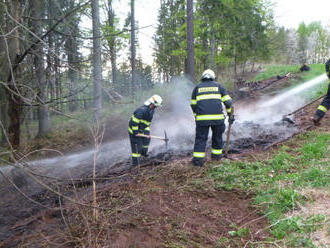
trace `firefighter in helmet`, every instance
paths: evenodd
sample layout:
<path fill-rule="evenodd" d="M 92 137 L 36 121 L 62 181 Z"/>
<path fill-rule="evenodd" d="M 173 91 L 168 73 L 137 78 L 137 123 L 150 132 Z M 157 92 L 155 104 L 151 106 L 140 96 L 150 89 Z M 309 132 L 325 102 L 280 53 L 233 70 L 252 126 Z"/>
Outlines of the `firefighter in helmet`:
<path fill-rule="evenodd" d="M 330 82 L 329 84 L 326 96 L 318 107 L 313 117 L 312 116 L 312 121 L 313 121 L 315 125 L 319 125 L 321 120 L 324 116 L 327 111 L 330 107 Z M 330 58 L 325 64 L 326 73 L 329 79 L 330 79 Z"/>
<path fill-rule="evenodd" d="M 201 82 L 194 89 L 192 93 L 191 106 L 196 122 L 196 131 L 193 158 L 192 162 L 196 166 L 201 166 L 204 164 L 205 156 L 205 150 L 210 126 L 212 130 L 212 146 L 211 157 L 215 160 L 220 160 L 223 155 L 223 141 L 222 136 L 225 130 L 225 124 L 224 122 L 225 116 L 223 112 L 223 104 L 225 105 L 227 113 L 229 117 L 229 121 L 232 125 L 234 118 L 232 106 L 232 98 L 228 95 L 226 90 L 222 85 L 215 81 L 215 74 L 212 70 L 208 69 L 202 73 Z"/>
<path fill-rule="evenodd" d="M 162 98 L 158 95 L 154 95 L 145 101 L 144 105 L 135 110 L 129 121 L 129 125 L 128 129 L 131 147 L 132 155 L 132 165 L 135 166 L 139 165 L 141 155 L 142 156 L 147 157 L 148 148 L 150 141 L 150 137 L 139 137 L 139 134 L 143 134 L 149 136 L 150 134 L 150 126 L 153 116 L 155 108 L 161 106 L 162 102 Z"/>

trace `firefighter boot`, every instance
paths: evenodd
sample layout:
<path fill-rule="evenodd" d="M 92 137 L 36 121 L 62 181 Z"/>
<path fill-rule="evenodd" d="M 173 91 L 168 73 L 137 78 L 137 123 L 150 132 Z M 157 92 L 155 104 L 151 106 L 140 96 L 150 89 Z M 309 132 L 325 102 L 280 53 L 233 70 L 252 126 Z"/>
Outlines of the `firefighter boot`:
<path fill-rule="evenodd" d="M 220 161 L 223 157 L 222 153 L 221 155 L 216 155 L 212 154 L 211 157 L 212 160 L 215 161 Z"/>
<path fill-rule="evenodd" d="M 193 157 L 192 162 L 194 166 L 202 167 L 204 163 L 204 160 L 200 158 L 194 158 Z"/>
<path fill-rule="evenodd" d="M 140 163 L 140 158 L 136 157 L 133 157 L 132 160 L 132 167 L 135 167 L 139 165 Z"/>
<path fill-rule="evenodd" d="M 148 152 L 148 148 L 143 148 L 141 152 L 141 156 L 145 157 L 146 159 L 149 155 L 146 153 Z"/>
<path fill-rule="evenodd" d="M 322 117 L 321 117 L 316 114 L 311 118 L 315 126 L 319 126 L 320 124 L 320 120 L 321 122 Z"/>

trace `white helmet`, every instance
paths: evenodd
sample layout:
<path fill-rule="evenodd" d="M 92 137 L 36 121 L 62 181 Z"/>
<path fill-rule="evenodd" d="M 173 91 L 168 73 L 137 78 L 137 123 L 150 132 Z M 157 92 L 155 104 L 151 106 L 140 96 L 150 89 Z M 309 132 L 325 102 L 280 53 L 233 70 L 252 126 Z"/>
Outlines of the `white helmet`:
<path fill-rule="evenodd" d="M 150 106 L 148 105 L 152 104 L 156 107 L 157 107 L 161 106 L 162 102 L 162 98 L 158 95 L 153 95 L 153 96 L 146 101 L 145 101 L 144 105 Z"/>
<path fill-rule="evenodd" d="M 202 74 L 201 80 L 202 79 L 209 79 L 214 80 L 215 78 L 215 73 L 210 69 L 205 70 Z"/>

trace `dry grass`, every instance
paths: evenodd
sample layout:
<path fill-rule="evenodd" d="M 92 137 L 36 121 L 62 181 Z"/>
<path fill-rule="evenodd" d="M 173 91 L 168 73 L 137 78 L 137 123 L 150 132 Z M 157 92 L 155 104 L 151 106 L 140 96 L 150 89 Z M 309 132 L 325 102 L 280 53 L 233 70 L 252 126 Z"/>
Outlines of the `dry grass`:
<path fill-rule="evenodd" d="M 314 244 L 318 247 L 330 247 L 330 212 L 329 208 L 330 204 L 330 190 L 326 191 L 323 189 L 316 189 L 308 188 L 310 189 L 305 189 L 300 192 L 303 195 L 308 199 L 312 200 L 304 206 L 300 206 L 300 209 L 289 214 L 296 216 L 302 216 L 307 218 L 313 215 L 322 215 L 327 216 L 326 223 L 322 229 L 317 231 L 312 234 L 312 239 Z"/>

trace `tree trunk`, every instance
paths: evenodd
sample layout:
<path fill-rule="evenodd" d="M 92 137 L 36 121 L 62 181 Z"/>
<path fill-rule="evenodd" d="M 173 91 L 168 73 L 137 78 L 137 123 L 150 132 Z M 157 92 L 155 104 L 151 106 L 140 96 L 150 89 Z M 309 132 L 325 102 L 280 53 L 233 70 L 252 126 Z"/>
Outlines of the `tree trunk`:
<path fill-rule="evenodd" d="M 78 82 L 78 73 L 79 67 L 78 62 L 79 58 L 78 53 L 78 44 L 77 37 L 79 34 L 79 20 L 77 17 L 77 15 L 73 15 L 73 19 L 70 26 L 69 31 L 71 35 L 67 40 L 66 43 L 66 47 L 68 59 L 68 64 L 69 68 L 68 71 L 68 75 L 69 97 L 69 110 L 72 112 L 76 111 L 78 108 L 77 86 Z M 70 0 L 69 6 L 72 10 L 74 7 L 74 0 Z"/>
<path fill-rule="evenodd" d="M 237 76 L 237 57 L 236 50 L 236 46 L 234 43 L 234 74 L 236 78 Z"/>
<path fill-rule="evenodd" d="M 112 82 L 113 84 L 117 83 L 117 67 L 116 63 L 117 56 L 116 43 L 116 39 L 115 35 L 111 35 L 110 39 L 109 37 L 108 39 L 108 43 L 110 50 L 110 57 L 112 72 Z M 111 30 L 115 30 L 115 14 L 112 5 L 112 0 L 108 0 L 108 24 L 111 28 Z"/>
<path fill-rule="evenodd" d="M 99 119 L 100 111 L 102 107 L 102 75 L 101 52 L 101 36 L 100 28 L 99 5 L 99 0 L 92 0 L 92 12 L 93 34 L 93 80 L 94 90 L 93 95 L 94 99 L 95 117 L 97 119 Z"/>
<path fill-rule="evenodd" d="M 135 70 L 136 64 L 136 56 L 135 37 L 135 1 L 133 0 L 131 0 L 131 93 L 133 97 L 136 89 L 136 68 Z"/>
<path fill-rule="evenodd" d="M 55 98 L 55 77 L 54 72 L 55 72 L 54 68 L 55 62 L 54 49 L 55 39 L 55 35 L 53 32 L 48 35 L 48 40 L 47 59 L 46 76 L 47 84 L 49 87 L 49 96 L 52 102 Z M 56 8 L 53 1 L 49 0 L 47 2 L 47 12 L 49 21 L 48 24 L 48 30 L 52 27 L 54 22 L 53 19 L 55 15 L 54 13 L 54 9 Z M 54 111 L 49 114 L 54 115 Z"/>
<path fill-rule="evenodd" d="M 56 99 L 60 99 L 61 95 L 61 89 L 60 68 L 59 70 L 60 64 L 60 58 L 59 60 L 60 52 L 60 45 L 58 41 L 56 39 L 55 44 L 55 52 L 54 69 L 54 81 L 55 93 L 55 97 Z M 60 102 L 57 106 L 57 109 L 61 111 L 62 111 L 62 105 L 64 105 Z"/>
<path fill-rule="evenodd" d="M 39 105 L 38 108 L 38 132 L 37 137 L 41 137 L 47 135 L 50 131 L 51 127 L 50 122 L 48 108 L 46 104 L 47 98 L 47 82 L 45 76 L 44 54 L 43 47 L 43 43 L 41 42 L 36 44 L 34 50 L 33 49 L 34 55 L 34 60 L 36 79 L 37 80 L 38 94 L 37 93 L 38 98 L 37 101 Z M 37 36 L 41 37 L 42 31 L 41 21 L 40 21 L 43 16 L 43 9 L 41 5 L 41 0 L 36 0 L 31 2 L 32 4 L 32 16 L 33 18 L 32 23 L 33 31 Z"/>
<path fill-rule="evenodd" d="M 211 42 L 211 55 L 210 68 L 213 70 L 215 67 L 215 32 L 213 27 L 212 26 Z"/>
<path fill-rule="evenodd" d="M 20 96 L 21 93 L 17 82 L 18 78 L 16 76 L 18 75 L 17 70 L 13 72 L 12 68 L 17 64 L 17 58 L 20 53 L 19 45 L 19 33 L 17 28 L 12 32 L 12 36 L 7 38 L 8 50 L 9 54 L 8 55 L 9 60 L 8 63 L 9 64 L 7 84 L 9 89 L 7 89 L 8 105 L 8 113 L 9 119 L 8 134 L 9 142 L 13 149 L 17 149 L 20 144 L 20 119 L 22 111 L 22 99 Z M 20 0 L 11 0 L 11 6 L 8 8 L 12 17 L 18 22 L 20 21 Z M 8 31 L 13 29 L 17 24 L 12 23 L 8 25 Z"/>
<path fill-rule="evenodd" d="M 0 98 L 1 100 L 0 113 L 1 127 L 0 125 L 1 133 L 1 139 L 0 144 L 4 145 L 5 144 L 7 143 L 6 132 L 7 134 L 8 121 L 7 110 L 6 91 L 4 85 L 0 85 Z M 0 37 L 0 81 L 5 82 L 8 71 L 8 61 L 6 58 L 6 49 L 4 37 Z M 0 11 L 0 25 L 5 31 L 6 29 L 6 24 L 4 16 L 4 11 L 2 8 Z"/>
<path fill-rule="evenodd" d="M 1 139 L 0 143 L 3 145 L 7 143 L 6 132 L 7 134 L 8 124 L 8 118 L 7 114 L 8 108 L 6 98 L 5 89 L 1 84 L 0 88 L 0 92 L 1 106 L 0 110 L 1 126 L 0 125 L 1 131 Z"/>
<path fill-rule="evenodd" d="M 193 0 L 187 0 L 187 70 L 186 72 L 189 79 L 189 80 L 193 81 L 195 80 L 194 75 L 194 26 L 193 22 L 194 18 L 193 11 Z"/>

